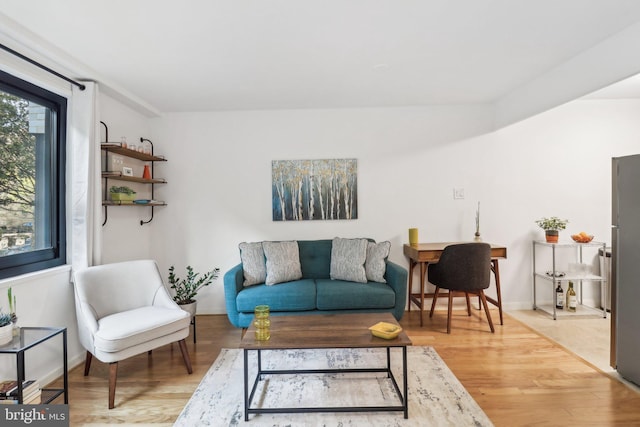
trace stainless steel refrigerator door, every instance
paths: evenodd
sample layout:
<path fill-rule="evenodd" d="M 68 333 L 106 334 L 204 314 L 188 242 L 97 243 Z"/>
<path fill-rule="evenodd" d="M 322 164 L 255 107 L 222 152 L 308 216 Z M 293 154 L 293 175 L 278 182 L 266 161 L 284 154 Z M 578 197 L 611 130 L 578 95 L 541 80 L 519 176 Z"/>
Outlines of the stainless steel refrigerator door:
<path fill-rule="evenodd" d="M 612 209 L 613 233 L 613 267 L 616 272 L 611 274 L 615 278 L 616 298 L 615 312 L 616 318 L 616 359 L 617 369 L 620 375 L 635 383 L 640 384 L 640 155 L 614 158 L 613 203 Z"/>

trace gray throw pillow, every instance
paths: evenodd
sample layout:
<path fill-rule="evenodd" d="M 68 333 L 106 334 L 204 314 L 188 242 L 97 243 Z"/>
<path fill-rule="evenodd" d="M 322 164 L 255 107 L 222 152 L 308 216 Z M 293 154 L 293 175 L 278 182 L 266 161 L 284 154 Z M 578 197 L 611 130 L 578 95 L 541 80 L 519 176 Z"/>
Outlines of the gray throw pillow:
<path fill-rule="evenodd" d="M 367 239 L 345 239 L 335 237 L 332 242 L 332 247 L 330 269 L 330 277 L 334 280 L 343 280 L 362 283 L 366 283 L 367 279 L 365 269 L 365 264 L 367 253 Z"/>
<path fill-rule="evenodd" d="M 386 260 L 389 256 L 391 243 L 387 241 L 378 243 L 368 242 L 367 253 L 365 265 L 366 276 L 369 281 L 387 283 L 384 277 L 386 270 Z"/>
<path fill-rule="evenodd" d="M 265 283 L 267 273 L 265 261 L 265 257 L 263 249 L 262 242 L 243 242 L 239 244 L 241 262 L 242 262 L 244 278 L 243 286 L 248 286 Z"/>
<path fill-rule="evenodd" d="M 263 242 L 263 248 L 266 259 L 266 279 L 265 284 L 269 285 L 301 279 L 302 275 L 301 266 L 299 258 L 299 250 L 297 241 L 289 241 L 287 242 Z"/>

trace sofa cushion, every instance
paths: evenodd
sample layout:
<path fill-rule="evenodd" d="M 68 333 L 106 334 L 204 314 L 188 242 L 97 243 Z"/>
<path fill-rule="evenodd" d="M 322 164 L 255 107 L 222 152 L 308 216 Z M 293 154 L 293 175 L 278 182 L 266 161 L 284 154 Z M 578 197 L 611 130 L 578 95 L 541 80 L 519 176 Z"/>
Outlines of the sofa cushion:
<path fill-rule="evenodd" d="M 277 286 L 258 285 L 245 288 L 236 296 L 236 305 L 239 312 L 253 312 L 256 305 L 265 304 L 269 306 L 271 312 L 284 311 L 295 311 L 314 310 L 316 307 L 316 286 L 314 280 L 310 279 L 303 279 L 301 280 L 282 283 Z"/>
<path fill-rule="evenodd" d="M 364 284 L 347 281 L 323 279 L 316 280 L 317 306 L 319 310 L 362 309 L 393 308 L 395 304 L 395 293 L 391 287 L 384 283 L 371 282 Z"/>
<path fill-rule="evenodd" d="M 249 286 L 257 284 L 265 283 L 267 273 L 266 269 L 266 265 L 262 242 L 241 242 L 239 246 L 244 278 L 243 286 Z"/>
<path fill-rule="evenodd" d="M 372 281 L 386 283 L 384 276 L 386 271 L 386 260 L 389 255 L 391 244 L 387 241 L 378 243 L 370 242 L 369 240 L 367 248 L 367 253 L 365 265 L 366 279 Z"/>
<path fill-rule="evenodd" d="M 300 259 L 303 277 L 304 278 L 316 279 L 321 278 L 325 279 L 330 277 L 330 265 L 332 246 L 332 240 L 326 239 L 324 240 L 315 240 L 311 241 L 299 240 L 298 242 Z"/>
<path fill-rule="evenodd" d="M 263 248 L 266 259 L 266 269 L 267 273 L 265 283 L 267 285 L 271 285 L 301 279 L 302 275 L 301 267 L 299 257 L 299 251 L 297 241 L 288 241 L 286 242 L 263 242 Z"/>
<path fill-rule="evenodd" d="M 367 282 L 366 274 L 364 265 L 366 260 L 367 252 L 367 239 L 345 239 L 337 237 L 333 239 L 331 255 L 330 278 L 336 280 L 342 280 L 363 283 Z"/>

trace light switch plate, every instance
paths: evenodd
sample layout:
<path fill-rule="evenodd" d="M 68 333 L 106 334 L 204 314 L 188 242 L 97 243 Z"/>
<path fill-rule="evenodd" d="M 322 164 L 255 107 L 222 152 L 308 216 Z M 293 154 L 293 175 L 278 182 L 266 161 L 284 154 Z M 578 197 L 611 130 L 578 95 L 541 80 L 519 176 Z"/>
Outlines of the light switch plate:
<path fill-rule="evenodd" d="M 464 199 L 464 188 L 454 188 L 453 191 L 453 198 L 456 199 Z"/>

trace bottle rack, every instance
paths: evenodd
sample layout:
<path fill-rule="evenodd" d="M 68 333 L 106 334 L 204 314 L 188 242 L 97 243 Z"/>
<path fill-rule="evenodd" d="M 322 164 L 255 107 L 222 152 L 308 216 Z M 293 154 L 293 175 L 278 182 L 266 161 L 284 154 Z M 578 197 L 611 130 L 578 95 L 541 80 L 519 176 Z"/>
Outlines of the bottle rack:
<path fill-rule="evenodd" d="M 606 277 L 602 275 L 597 275 L 588 271 L 574 272 L 560 269 L 558 262 L 558 251 L 569 251 L 568 255 L 582 265 L 583 259 L 583 251 L 587 248 L 606 250 L 606 243 L 602 242 L 578 243 L 571 242 L 561 243 L 549 243 L 542 241 L 533 241 L 532 255 L 533 269 L 533 310 L 539 309 L 551 315 L 555 321 L 560 314 L 564 317 L 585 314 L 599 314 L 606 319 L 606 308 L 609 296 L 606 291 L 606 286 L 601 286 L 603 293 L 601 297 L 602 309 L 583 304 L 583 282 L 591 282 L 599 284 L 606 284 Z M 556 309 L 556 287 L 570 281 L 574 283 L 574 288 L 578 297 L 578 312 L 571 312 Z M 552 293 L 551 306 L 537 303 L 537 287 L 539 283 L 549 287 Z M 537 249 L 550 251 L 551 269 L 547 271 L 540 271 L 536 255 Z M 565 298 L 567 290 L 563 291 Z"/>

